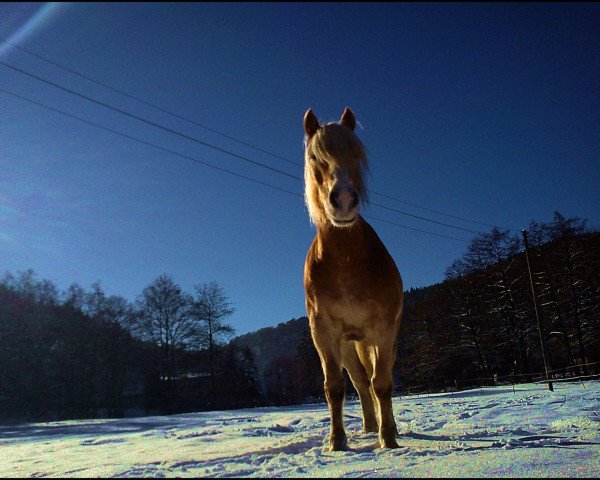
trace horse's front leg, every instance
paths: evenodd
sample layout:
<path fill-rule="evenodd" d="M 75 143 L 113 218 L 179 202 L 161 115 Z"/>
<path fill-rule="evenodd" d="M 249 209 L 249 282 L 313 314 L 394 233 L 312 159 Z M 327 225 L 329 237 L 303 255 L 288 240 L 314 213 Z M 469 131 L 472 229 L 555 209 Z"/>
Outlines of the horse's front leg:
<path fill-rule="evenodd" d="M 378 423 L 375 411 L 373 397 L 370 387 L 370 379 L 373 374 L 367 371 L 365 366 L 370 368 L 368 361 L 363 364 L 357 352 L 357 348 L 365 349 L 361 346 L 355 344 L 355 342 L 343 342 L 341 347 L 342 351 L 343 365 L 346 369 L 355 388 L 359 396 L 363 413 L 363 432 L 378 432 Z"/>
<path fill-rule="evenodd" d="M 344 427 L 343 418 L 343 405 L 345 397 L 345 380 L 342 373 L 341 365 L 334 362 L 328 361 L 324 368 L 324 373 L 325 379 L 324 384 L 324 388 L 329 407 L 331 424 L 329 441 L 330 451 L 343 450 L 347 450 L 347 439 Z"/>
<path fill-rule="evenodd" d="M 390 346 L 381 345 L 379 349 L 379 354 L 376 358 L 374 368 L 374 374 L 372 380 L 372 385 L 376 400 L 380 422 L 379 427 L 379 434 L 380 446 L 383 448 L 399 448 L 396 440 L 397 430 L 393 415 L 392 402 L 392 396 L 393 382 L 392 369 L 395 358 L 395 349 Z"/>
<path fill-rule="evenodd" d="M 313 333 L 313 338 L 315 345 L 320 357 L 324 376 L 324 389 L 330 412 L 330 428 L 329 447 L 330 451 L 343 450 L 347 450 L 347 439 L 344 427 L 343 418 L 343 405 L 345 397 L 345 380 L 342 373 L 342 368 L 340 344 L 339 339 L 336 343 L 329 334 L 320 332 L 314 328 Z"/>

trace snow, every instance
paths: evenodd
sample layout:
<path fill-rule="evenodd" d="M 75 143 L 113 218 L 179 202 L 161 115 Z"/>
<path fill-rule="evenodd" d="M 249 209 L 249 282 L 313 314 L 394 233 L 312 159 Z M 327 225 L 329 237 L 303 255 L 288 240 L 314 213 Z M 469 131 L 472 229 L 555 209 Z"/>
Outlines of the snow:
<path fill-rule="evenodd" d="M 344 407 L 350 451 L 330 452 L 326 448 L 329 420 L 327 405 L 323 404 L 238 410 L 137 418 L 87 420 L 0 426 L 0 476 L 6 477 L 334 477 L 600 477 L 600 380 L 583 382 L 555 383 L 553 392 L 549 391 L 546 383 L 485 388 L 459 392 L 394 398 L 394 413 L 398 428 L 400 449 L 379 449 L 375 433 L 361 433 L 361 410 L 358 401 L 348 401 Z"/>

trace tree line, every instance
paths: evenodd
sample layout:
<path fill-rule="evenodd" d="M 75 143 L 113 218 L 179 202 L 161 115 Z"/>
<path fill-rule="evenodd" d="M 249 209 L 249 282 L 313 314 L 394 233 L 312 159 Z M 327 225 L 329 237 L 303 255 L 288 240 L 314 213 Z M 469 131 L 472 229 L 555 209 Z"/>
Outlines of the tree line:
<path fill-rule="evenodd" d="M 547 368 L 551 377 L 588 374 L 599 369 L 590 365 L 600 361 L 600 232 L 587 230 L 587 221 L 576 217 L 570 219 L 555 211 L 552 223 L 531 222 L 528 231 L 530 248 L 529 255 L 534 287 L 532 291 L 523 242 L 518 235 L 497 228 L 472 240 L 463 256 L 452 263 L 445 272 L 445 280 L 406 305 L 405 317 L 400 331 L 398 372 L 408 390 L 412 387 L 435 389 L 474 385 L 482 380 L 502 377 L 517 381 L 526 381 Z M 533 298 L 535 291 L 538 313 L 536 317 Z"/>
<path fill-rule="evenodd" d="M 50 280 L 38 280 L 32 269 L 14 275 L 6 273 L 0 283 L 0 420 L 51 420 L 100 416 L 122 416 L 128 414 L 165 413 L 256 405 L 261 395 L 252 351 L 226 346 L 226 340 L 234 334 L 234 328 L 225 321 L 235 311 L 222 288 L 215 281 L 196 285 L 194 294 L 186 293 L 169 275 L 163 274 L 148 285 L 133 303 L 118 295 L 107 296 L 97 281 L 88 292 L 77 283 L 60 292 Z M 230 389 L 232 383 L 236 385 L 237 391 Z"/>
<path fill-rule="evenodd" d="M 538 311 L 536 315 L 522 237 L 510 231 L 496 228 L 471 240 L 463 256 L 449 266 L 441 283 L 405 292 L 405 306 L 398 339 L 398 353 L 394 371 L 396 394 L 405 394 L 460 389 L 503 382 L 516 383 L 544 379 L 546 367 L 550 378 L 573 377 L 599 373 L 600 351 L 600 233 L 587 229 L 587 221 L 576 217 L 568 219 L 556 211 L 550 223 L 531 222 L 528 229 L 530 261 Z M 253 345 L 259 350 L 260 376 L 264 390 L 270 400 L 281 405 L 323 400 L 323 378 L 318 357 L 311 340 L 308 319 L 304 317 L 239 337 L 234 341 L 246 346 Z M 287 345 L 283 349 L 269 340 L 283 335 L 296 337 L 295 349 Z M 347 392 L 351 395 L 356 393 L 348 380 Z"/>
<path fill-rule="evenodd" d="M 235 332 L 227 320 L 234 310 L 223 289 L 215 281 L 196 285 L 192 294 L 186 292 L 167 274 L 159 275 L 132 303 L 120 296 L 107 296 L 98 282 L 88 292 L 75 283 L 61 293 L 49 280 L 38 280 L 32 269 L 14 275 L 6 273 L 0 283 L 0 419 L 42 420 L 182 412 L 323 401 L 323 378 L 319 359 L 312 342 L 306 316 L 232 339 Z M 536 315 L 523 243 L 517 234 L 496 228 L 473 239 L 462 256 L 446 269 L 444 282 L 405 292 L 405 307 L 398 340 L 398 355 L 395 367 L 396 394 L 464 388 L 497 381 L 532 381 L 546 367 L 553 378 L 597 373 L 600 354 L 600 232 L 587 229 L 587 221 L 555 213 L 552 222 L 529 225 L 530 261 L 538 310 Z M 348 381 L 349 394 L 354 390 Z"/>

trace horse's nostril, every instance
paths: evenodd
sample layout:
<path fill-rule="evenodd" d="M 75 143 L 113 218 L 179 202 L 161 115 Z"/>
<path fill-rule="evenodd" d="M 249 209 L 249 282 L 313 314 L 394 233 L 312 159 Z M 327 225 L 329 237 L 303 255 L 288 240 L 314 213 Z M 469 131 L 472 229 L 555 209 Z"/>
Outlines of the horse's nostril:
<path fill-rule="evenodd" d="M 329 195 L 329 200 L 333 207 L 337 209 L 339 209 L 340 208 L 338 203 L 337 202 L 337 198 L 339 191 L 333 188 Z"/>
<path fill-rule="evenodd" d="M 358 195 L 355 189 L 350 187 L 333 188 L 329 195 L 329 200 L 331 204 L 335 209 L 339 210 L 348 211 L 354 208 L 358 205 Z"/>
<path fill-rule="evenodd" d="M 357 206 L 359 201 L 357 192 L 354 190 L 353 189 L 351 196 L 352 194 L 352 202 L 350 208 L 354 208 Z"/>

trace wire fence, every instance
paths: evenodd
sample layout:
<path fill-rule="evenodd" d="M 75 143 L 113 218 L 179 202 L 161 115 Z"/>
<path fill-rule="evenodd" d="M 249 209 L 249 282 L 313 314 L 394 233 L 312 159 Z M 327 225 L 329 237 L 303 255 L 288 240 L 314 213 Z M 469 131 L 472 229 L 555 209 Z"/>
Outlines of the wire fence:
<path fill-rule="evenodd" d="M 508 375 L 493 375 L 489 377 L 478 377 L 467 379 L 454 379 L 454 385 L 448 385 L 440 386 L 431 382 L 418 385 L 400 384 L 394 389 L 394 394 L 398 396 L 406 396 L 439 393 L 455 393 L 480 388 L 507 385 L 513 386 L 521 384 L 541 384 L 548 383 L 551 390 L 551 384 L 563 382 L 569 382 L 580 381 L 585 388 L 584 381 L 600 379 L 600 362 L 592 362 L 573 365 L 558 369 L 548 370 L 548 378 L 544 372 L 539 372 L 527 374 L 517 373 L 512 373 Z"/>

